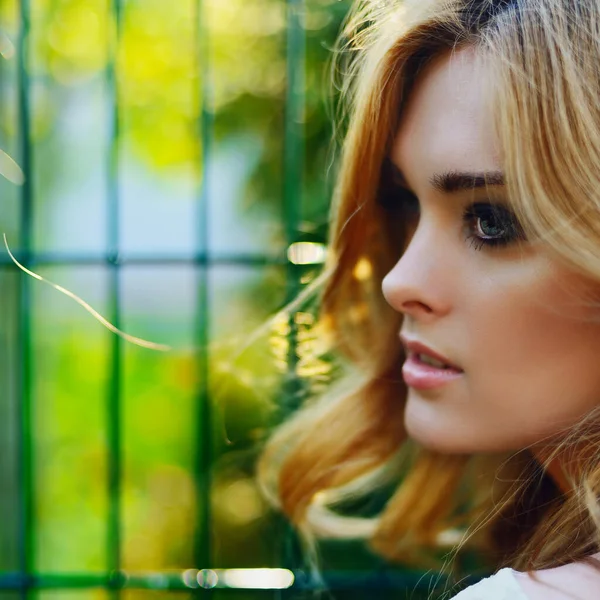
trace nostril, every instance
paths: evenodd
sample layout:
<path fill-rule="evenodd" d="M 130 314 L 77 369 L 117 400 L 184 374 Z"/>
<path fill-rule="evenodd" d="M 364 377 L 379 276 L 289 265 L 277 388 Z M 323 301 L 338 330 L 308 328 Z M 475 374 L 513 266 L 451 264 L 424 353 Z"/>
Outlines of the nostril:
<path fill-rule="evenodd" d="M 383 279 L 382 286 L 382 293 L 385 300 L 394 310 L 404 313 L 415 313 L 428 314 L 434 311 L 432 307 L 420 300 L 416 299 L 420 294 L 408 286 L 399 285 L 397 281 L 388 276 Z"/>
<path fill-rule="evenodd" d="M 417 311 L 421 311 L 428 314 L 433 312 L 432 308 L 426 304 L 422 302 L 412 300 L 414 301 L 406 301 L 402 303 L 401 308 L 403 312 L 411 313 Z"/>

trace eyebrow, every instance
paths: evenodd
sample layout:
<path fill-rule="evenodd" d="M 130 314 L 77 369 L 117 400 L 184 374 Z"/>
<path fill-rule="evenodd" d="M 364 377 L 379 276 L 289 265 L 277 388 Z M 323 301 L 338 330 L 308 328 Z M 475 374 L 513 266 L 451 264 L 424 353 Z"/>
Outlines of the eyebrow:
<path fill-rule="evenodd" d="M 491 186 L 501 186 L 505 185 L 503 173 L 498 171 L 492 171 L 490 172 L 451 172 L 433 175 L 429 180 L 431 185 L 438 191 L 446 193 L 451 193 L 459 191 L 469 190 Z"/>
<path fill-rule="evenodd" d="M 443 193 L 453 193 L 491 186 L 505 186 L 504 174 L 500 171 L 472 172 L 467 172 L 449 171 L 449 172 L 432 175 L 429 179 L 430 185 L 436 190 Z M 392 161 L 392 166 L 395 178 L 405 185 L 406 180 L 398 167 Z"/>

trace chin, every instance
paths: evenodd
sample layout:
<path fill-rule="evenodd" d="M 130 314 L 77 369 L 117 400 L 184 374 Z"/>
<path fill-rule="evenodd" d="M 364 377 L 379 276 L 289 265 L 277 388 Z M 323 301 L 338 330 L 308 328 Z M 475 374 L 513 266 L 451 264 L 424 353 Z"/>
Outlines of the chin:
<path fill-rule="evenodd" d="M 448 455 L 461 455 L 490 454 L 519 451 L 528 445 L 526 443 L 520 444 L 513 439 L 502 439 L 489 435 L 482 439 L 475 439 L 466 432 L 462 432 L 456 435 L 457 431 L 455 427 L 445 427 L 440 424 L 437 428 L 421 422 L 414 423 L 409 419 L 405 419 L 405 427 L 408 438 L 419 444 L 419 446 L 436 453 Z"/>
<path fill-rule="evenodd" d="M 416 424 L 407 419 L 404 423 L 408 438 L 417 443 L 422 447 L 431 451 L 443 454 L 451 454 L 460 453 L 451 440 L 448 440 L 446 435 L 434 431 L 429 427 L 423 427 L 422 423 Z"/>
<path fill-rule="evenodd" d="M 414 420 L 408 412 L 405 415 L 405 429 L 408 437 L 425 449 L 441 454 L 454 455 L 474 454 L 479 452 L 494 451 L 489 448 L 484 448 L 485 444 L 478 444 L 476 440 L 471 439 L 469 435 L 456 436 L 456 428 L 442 423 L 437 423 L 431 420 L 415 419 Z"/>
<path fill-rule="evenodd" d="M 420 398 L 415 398 L 409 390 L 409 395 L 405 409 L 404 416 L 404 426 L 408 437 L 421 446 L 432 451 L 445 454 L 453 454 L 460 451 L 456 446 L 457 439 L 453 441 L 451 433 L 452 429 L 446 424 L 440 422 L 439 415 L 433 406 L 427 401 L 423 402 Z"/>
<path fill-rule="evenodd" d="M 404 415 L 404 426 L 408 437 L 425 449 L 442 454 L 453 455 L 458 455 L 501 452 L 521 448 L 520 444 L 515 444 L 516 440 L 513 432 L 508 437 L 504 437 L 497 429 L 491 430 L 487 427 L 478 426 L 478 422 L 468 421 L 467 415 L 449 410 L 449 406 L 442 407 L 438 398 L 432 399 L 424 398 L 417 392 L 410 390 L 407 399 Z"/>
<path fill-rule="evenodd" d="M 438 438 L 434 439 L 420 435 L 413 435 L 409 433 L 408 437 L 419 444 L 422 448 L 439 454 L 452 455 L 476 454 L 479 450 L 462 444 L 453 444 L 452 442 Z"/>

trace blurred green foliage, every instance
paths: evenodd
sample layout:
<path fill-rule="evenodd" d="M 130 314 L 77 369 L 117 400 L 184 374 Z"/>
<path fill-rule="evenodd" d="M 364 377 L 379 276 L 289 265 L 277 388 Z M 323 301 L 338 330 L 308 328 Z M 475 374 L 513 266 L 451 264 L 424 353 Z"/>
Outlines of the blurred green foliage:
<path fill-rule="evenodd" d="M 1 268 L 0 325 L 0 380 L 6 392 L 0 405 L 0 476 L 5 484 L 0 502 L 7 524 L 0 532 L 0 574 L 18 570 L 19 516 L 23 500 L 19 458 L 20 444 L 31 444 L 33 459 L 33 547 L 28 549 L 35 571 L 56 576 L 78 573 L 104 574 L 111 563 L 109 481 L 110 421 L 121 422 L 121 567 L 132 574 L 153 573 L 157 588 L 164 584 L 163 575 L 201 567 L 195 545 L 209 527 L 211 568 L 300 566 L 302 558 L 285 522 L 268 508 L 253 478 L 256 457 L 271 426 L 305 394 L 320 392 L 333 371 L 331 361 L 323 358 L 312 306 L 272 319 L 295 291 L 313 279 L 320 266 L 268 265 L 267 257 L 284 256 L 291 238 L 324 242 L 331 189 L 332 142 L 330 60 L 350 0 L 45 0 L 29 0 L 27 73 L 19 73 L 20 1 L 2 0 L 0 4 L 0 149 L 0 173 L 19 179 L 6 156 L 19 160 L 25 148 L 32 157 L 34 220 L 33 252 L 62 250 L 60 237 L 81 229 L 85 240 L 105 228 L 111 159 L 116 159 L 121 209 L 134 198 L 134 227 L 145 253 L 168 263 L 120 267 L 121 327 L 132 334 L 174 347 L 167 355 L 123 344 L 117 384 L 121 414 L 110 413 L 112 336 L 52 288 L 33 283 L 30 306 L 19 304 L 19 277 L 13 269 Z M 190 219 L 200 221 L 202 200 L 208 202 L 209 234 L 239 255 L 241 232 L 269 255 L 257 263 L 238 255 L 239 263 L 197 265 L 191 259 L 206 240 L 186 248 L 186 259 L 172 265 L 173 258 L 160 244 L 164 230 L 174 230 L 174 239 L 185 238 Z M 114 291 L 101 251 L 94 266 L 63 264 L 35 267 L 108 315 Z M 32 423 L 21 439 L 18 376 L 21 357 L 18 324 L 25 308 L 31 308 Z M 323 544 L 324 566 L 340 572 L 380 573 L 388 567 L 359 544 Z M 3 227 L 15 240 L 23 230 L 18 189 L 0 178 Z M 19 77 L 25 75 L 31 103 L 32 136 L 26 148 L 21 147 Z M 339 598 L 421 597 L 415 590 L 340 590 Z M 107 590 L 56 590 L 34 593 L 39 598 L 105 599 Z M 182 598 L 181 592 L 124 590 L 123 599 Z M 303 42 L 295 55 L 287 55 L 288 29 L 295 21 L 302 25 Z M 289 76 L 300 82 L 301 111 L 290 114 Z M 273 593 L 215 591 L 216 599 L 273 597 Z M 226 182 L 240 178 L 234 204 L 225 204 Z M 199 458 L 208 438 L 211 462 L 209 479 Z M 209 338 L 208 370 L 204 373 L 199 339 Z M 290 147 L 302 170 L 288 181 Z M 159 205 L 159 228 L 151 229 L 148 214 Z M 209 175 L 218 179 L 203 198 L 200 192 Z M 113 104 L 119 117 L 115 140 L 111 138 Z M 313 598 L 315 593 L 294 591 L 284 597 Z M 177 202 L 192 204 L 197 211 L 178 212 Z M 218 211 L 238 213 L 238 221 L 224 219 Z M 199 312 L 203 293 L 208 301 L 208 312 Z M 290 20 L 291 6 L 302 9 Z M 132 234 L 122 227 L 121 242 Z M 285 223 L 293 212 L 299 222 Z M 211 414 L 201 409 L 207 398 Z"/>
<path fill-rule="evenodd" d="M 122 0 L 118 20 L 114 2 L 107 0 L 31 0 L 28 64 L 36 206 L 51 216 L 66 173 L 78 174 L 74 186 L 84 204 L 89 191 L 88 164 L 84 156 L 66 156 L 59 135 L 69 138 L 68 119 L 81 131 L 80 114 L 97 109 L 85 99 L 102 88 L 104 110 L 91 116 L 108 131 L 112 93 L 118 104 L 120 157 L 142 166 L 141 172 L 174 180 L 192 172 L 199 190 L 208 152 L 225 152 L 240 139 L 250 140 L 252 169 L 240 193 L 238 210 L 257 208 L 282 231 L 286 110 L 288 4 L 283 0 Z M 134 571 L 182 569 L 194 566 L 194 538 L 200 526 L 202 503 L 210 499 L 214 566 L 218 567 L 280 566 L 286 527 L 269 511 L 252 477 L 259 442 L 277 416 L 278 394 L 289 375 L 289 322 L 266 322 L 286 301 L 289 271 L 278 267 L 243 267 L 227 276 L 227 267 L 210 266 L 210 312 L 197 324 L 197 266 L 187 265 L 176 294 L 164 294 L 164 274 L 159 270 L 145 281 L 143 291 L 131 283 L 131 301 L 124 317 L 126 330 L 137 335 L 171 344 L 177 349 L 168 356 L 125 346 L 122 365 L 122 488 L 123 568 Z M 107 568 L 107 432 L 111 342 L 108 333 L 53 290 L 34 285 L 32 304 L 32 436 L 34 472 L 34 564 L 39 571 L 56 573 L 102 571 Z M 304 70 L 304 108 L 295 143 L 302 153 L 299 229 L 323 239 L 331 186 L 326 169 L 331 161 L 331 139 L 329 64 L 336 35 L 349 3 L 344 0 L 306 0 L 300 19 L 305 32 L 305 48 L 296 65 Z M 6 101 L 0 117 L 0 146 L 19 160 L 17 40 L 20 26 L 18 0 L 0 2 L 0 92 Z M 43 271 L 103 311 L 108 310 L 110 289 L 105 269 L 64 266 Z M 317 359 L 312 315 L 301 312 L 296 324 L 301 333 L 295 376 L 321 386 L 330 367 Z M 214 420 L 203 423 L 198 409 L 200 380 L 197 341 L 198 326 L 210 330 L 209 394 Z M 211 432 L 213 464 L 211 490 L 197 488 L 199 439 Z M 15 569 L 13 529 L 4 531 L 2 563 L 4 570 Z M 12 420 L 11 447 L 18 446 L 16 399 L 7 397 L 5 411 Z M 3 316 L 2 333 L 9 332 L 21 307 L 15 306 Z M 210 122 L 210 147 L 202 148 L 203 125 Z M 2 375 L 7 387 L 14 364 L 6 360 Z M 284 235 L 272 239 L 275 249 L 284 251 Z M 17 283 L 13 277 L 5 292 L 16 297 Z M 317 270 L 297 271 L 307 283 Z M 116 89 L 111 89 L 109 75 L 114 62 Z M 248 345 L 252 333 L 263 325 L 262 333 Z M 74 171 L 67 171 L 62 163 L 76 161 Z M 81 594 L 102 599 L 104 591 Z M 6 493 L 18 497 L 16 482 Z M 202 120 L 202 111 L 211 111 L 211 120 Z M 126 597 L 151 597 L 129 591 Z M 106 132 L 105 154 L 112 143 Z M 186 298 L 185 311 L 175 301 Z"/>
<path fill-rule="evenodd" d="M 256 151 L 261 155 L 245 191 L 245 201 L 280 205 L 283 184 L 281 158 L 286 101 L 286 65 L 287 3 L 283 0 L 181 0 L 171 3 L 160 0 L 122 0 L 119 29 L 116 24 L 110 0 L 32 0 L 31 5 L 31 77 L 51 80 L 56 85 L 75 88 L 104 73 L 114 58 L 116 65 L 118 104 L 124 144 L 156 169 L 174 169 L 200 160 L 200 121 L 203 93 L 208 92 L 215 117 L 214 142 L 248 135 L 257 140 Z M 302 130 L 305 169 L 303 199 L 305 214 L 322 221 L 327 209 L 330 187 L 326 180 L 326 166 L 330 163 L 331 107 L 331 85 L 328 67 L 337 33 L 348 6 L 348 0 L 306 0 L 300 17 L 305 29 L 305 88 Z M 40 95 L 33 115 L 36 135 L 42 137 L 57 123 L 64 106 L 59 97 Z M 0 7 L 4 31 L 18 32 L 17 0 L 5 0 Z M 15 135 L 15 118 L 1 120 L 6 134 Z"/>

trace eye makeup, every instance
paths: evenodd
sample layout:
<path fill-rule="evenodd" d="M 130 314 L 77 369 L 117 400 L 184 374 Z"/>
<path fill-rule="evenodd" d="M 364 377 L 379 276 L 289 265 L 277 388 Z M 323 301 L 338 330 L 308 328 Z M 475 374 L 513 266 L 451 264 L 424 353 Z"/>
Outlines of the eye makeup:
<path fill-rule="evenodd" d="M 485 246 L 492 248 L 505 247 L 512 243 L 525 240 L 525 235 L 513 212 L 503 204 L 479 202 L 471 205 L 464 213 L 463 220 L 468 225 L 466 238 L 474 249 L 480 250 Z"/>
<path fill-rule="evenodd" d="M 471 247 L 476 250 L 501 248 L 526 239 L 522 228 L 512 210 L 505 203 L 489 201 L 473 202 L 464 210 L 462 218 L 465 234 L 465 240 L 469 242 Z M 388 213 L 399 219 L 404 227 L 416 227 L 420 216 L 420 204 L 416 195 L 405 186 L 404 181 L 400 181 L 396 175 L 397 171 L 391 161 L 386 161 L 382 174 L 381 184 L 377 200 L 379 205 Z"/>

